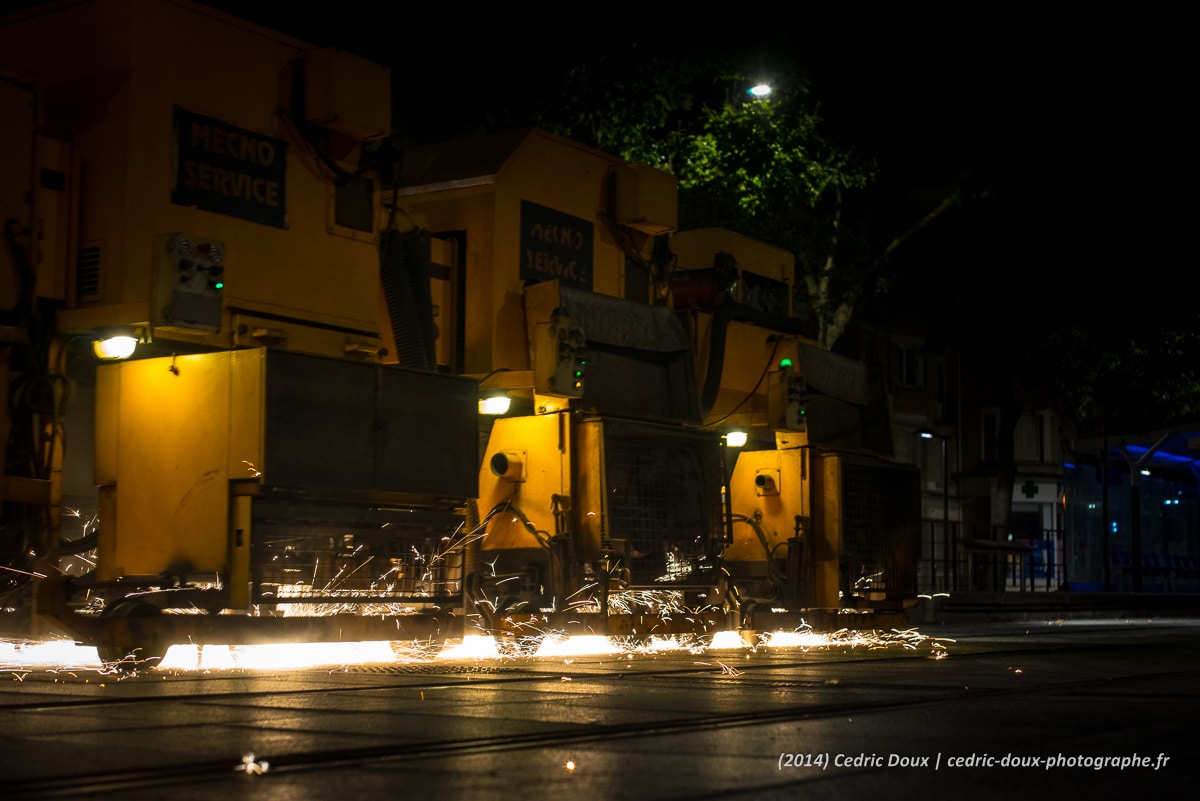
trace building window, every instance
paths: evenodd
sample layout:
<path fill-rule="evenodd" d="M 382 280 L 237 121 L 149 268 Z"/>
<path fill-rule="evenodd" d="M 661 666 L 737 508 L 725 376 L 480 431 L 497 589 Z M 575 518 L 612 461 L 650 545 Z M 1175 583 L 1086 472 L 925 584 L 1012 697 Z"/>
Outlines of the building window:
<path fill-rule="evenodd" d="M 897 374 L 897 383 L 901 386 L 916 388 L 923 388 L 925 384 L 924 369 L 924 354 L 919 347 L 912 345 L 898 345 Z"/>
<path fill-rule="evenodd" d="M 998 413 L 994 411 L 985 411 L 982 415 L 982 455 L 984 464 L 995 464 L 998 458 L 997 449 L 997 439 L 999 419 Z"/>
<path fill-rule="evenodd" d="M 1045 421 L 1043 415 L 1036 413 L 1031 413 L 1022 416 L 1018 422 L 1014 439 L 1015 457 L 1018 462 L 1024 462 L 1045 463 Z"/>

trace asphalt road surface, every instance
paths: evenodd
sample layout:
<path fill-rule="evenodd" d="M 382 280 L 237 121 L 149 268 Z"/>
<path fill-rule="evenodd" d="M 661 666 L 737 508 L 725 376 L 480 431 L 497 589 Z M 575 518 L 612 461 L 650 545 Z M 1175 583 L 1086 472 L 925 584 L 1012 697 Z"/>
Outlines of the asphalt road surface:
<path fill-rule="evenodd" d="M 848 642 L 823 646 L 657 651 L 621 647 L 606 655 L 403 660 L 367 665 L 348 647 L 323 668 L 165 667 L 125 676 L 74 662 L 35 666 L 22 661 L 23 649 L 0 651 L 0 798 L 192 799 L 666 799 L 1131 798 L 1149 793 L 1190 797 L 1200 773 L 1194 737 L 1200 716 L 1200 624 L 1179 620 L 1113 620 L 924 629 L 880 643 Z"/>

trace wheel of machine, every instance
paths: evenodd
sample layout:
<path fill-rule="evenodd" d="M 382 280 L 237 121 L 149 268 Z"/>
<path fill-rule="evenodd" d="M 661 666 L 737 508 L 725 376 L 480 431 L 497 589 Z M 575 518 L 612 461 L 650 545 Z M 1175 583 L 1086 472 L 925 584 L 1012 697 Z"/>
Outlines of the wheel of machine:
<path fill-rule="evenodd" d="M 124 670 L 154 667 L 166 653 L 168 645 L 147 634 L 141 625 L 132 623 L 118 626 L 110 626 L 97 646 L 99 658 L 107 665 L 112 665 Z M 143 601 L 123 599 L 105 607 L 101 614 L 101 620 L 140 620 L 160 617 L 162 613 L 160 609 Z"/>

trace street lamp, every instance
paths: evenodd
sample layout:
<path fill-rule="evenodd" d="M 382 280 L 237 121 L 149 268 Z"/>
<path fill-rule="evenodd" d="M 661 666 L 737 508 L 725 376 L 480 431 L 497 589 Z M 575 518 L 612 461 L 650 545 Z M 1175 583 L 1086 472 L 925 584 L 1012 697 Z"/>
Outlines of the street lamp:
<path fill-rule="evenodd" d="M 918 433 L 923 440 L 939 439 L 941 444 L 942 479 L 943 487 L 943 570 L 944 578 L 949 578 L 951 573 L 950 564 L 949 508 L 948 499 L 949 479 L 948 481 L 947 437 L 935 433 L 927 428 L 922 428 Z M 937 575 L 936 570 L 936 562 L 934 558 L 935 540 L 932 525 L 930 535 L 930 554 L 932 582 L 936 590 Z M 952 584 L 956 585 L 956 575 Z M 957 565 L 955 561 L 955 574 Z"/>

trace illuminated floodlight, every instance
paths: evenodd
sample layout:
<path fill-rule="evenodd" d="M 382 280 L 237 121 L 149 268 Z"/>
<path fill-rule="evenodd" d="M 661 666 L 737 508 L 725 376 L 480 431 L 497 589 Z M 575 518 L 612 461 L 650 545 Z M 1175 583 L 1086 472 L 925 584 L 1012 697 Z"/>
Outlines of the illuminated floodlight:
<path fill-rule="evenodd" d="M 739 430 L 729 431 L 725 436 L 725 441 L 727 446 L 733 448 L 739 448 L 746 445 L 748 438 L 747 432 Z"/>
<path fill-rule="evenodd" d="M 510 410 L 511 399 L 507 394 L 499 393 L 479 398 L 478 410 L 481 415 L 500 416 L 506 414 Z"/>
<path fill-rule="evenodd" d="M 115 360 L 126 359 L 133 355 L 138 343 L 137 337 L 127 335 L 108 336 L 103 339 L 98 339 L 93 342 L 93 350 L 96 357 L 105 360 Z"/>
<path fill-rule="evenodd" d="M 749 94 L 756 98 L 764 98 L 768 96 L 772 93 L 772 88 L 769 84 L 758 84 L 752 87 L 748 91 Z"/>

